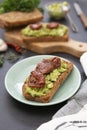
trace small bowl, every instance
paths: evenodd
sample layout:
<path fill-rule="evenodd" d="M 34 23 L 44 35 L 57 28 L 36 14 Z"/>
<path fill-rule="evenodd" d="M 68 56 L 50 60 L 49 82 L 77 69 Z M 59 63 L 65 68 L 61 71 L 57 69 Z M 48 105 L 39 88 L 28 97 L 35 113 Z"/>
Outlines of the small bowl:
<path fill-rule="evenodd" d="M 69 5 L 68 2 L 64 1 L 65 2 L 55 2 L 47 4 L 45 7 L 48 13 L 51 18 L 55 19 L 55 20 L 64 18 L 66 16 L 67 12 L 64 12 L 62 7 L 64 6 L 68 6 Z"/>

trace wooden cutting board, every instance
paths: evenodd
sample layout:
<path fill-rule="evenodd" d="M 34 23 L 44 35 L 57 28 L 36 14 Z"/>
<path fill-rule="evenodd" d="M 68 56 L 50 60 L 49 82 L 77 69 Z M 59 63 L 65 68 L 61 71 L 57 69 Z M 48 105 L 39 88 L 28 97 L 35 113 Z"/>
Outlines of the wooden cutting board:
<path fill-rule="evenodd" d="M 61 42 L 57 41 L 59 42 L 41 42 L 25 43 L 23 42 L 20 36 L 16 38 L 16 41 L 15 38 L 12 34 L 12 36 L 7 33 L 5 36 L 6 43 L 7 42 L 13 44 L 14 44 L 14 40 L 16 45 L 17 44 L 19 46 L 28 50 L 30 50 L 37 53 L 42 54 L 48 54 L 56 52 L 64 52 L 75 56 L 79 58 L 83 53 L 87 51 L 87 43 L 85 43 L 73 40 L 74 39 L 70 39 L 67 41 Z"/>
<path fill-rule="evenodd" d="M 74 39 L 69 39 L 69 41 L 65 42 L 41 42 L 35 43 L 37 42 L 26 44 L 25 43 L 21 44 L 19 43 L 18 45 L 26 49 L 28 49 L 34 52 L 36 52 L 40 54 L 49 54 L 55 52 L 64 52 L 75 56 L 79 58 L 83 53 L 87 51 L 87 43 L 85 43 L 73 40 Z"/>
<path fill-rule="evenodd" d="M 72 39 L 68 39 L 70 40 L 66 42 L 37 42 L 26 44 L 28 43 L 21 43 L 21 45 L 19 41 L 17 44 L 18 45 L 26 49 L 30 50 L 34 52 L 36 52 L 40 54 L 49 54 L 55 52 L 64 52 L 70 54 L 79 58 L 83 53 L 87 51 L 87 43 L 76 41 Z"/>

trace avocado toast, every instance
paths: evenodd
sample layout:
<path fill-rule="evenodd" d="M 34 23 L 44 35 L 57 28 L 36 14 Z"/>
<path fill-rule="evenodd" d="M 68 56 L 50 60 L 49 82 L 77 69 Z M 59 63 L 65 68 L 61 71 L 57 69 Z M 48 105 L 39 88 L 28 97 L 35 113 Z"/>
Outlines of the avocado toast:
<path fill-rule="evenodd" d="M 49 42 L 50 45 L 50 42 L 54 41 L 58 42 L 63 41 L 68 41 L 69 37 L 69 30 L 67 26 L 57 23 L 58 22 L 47 23 L 37 22 L 39 23 L 30 24 L 28 25 L 24 28 L 19 29 L 7 30 L 4 34 L 6 42 L 11 43 L 15 43 L 20 46 L 27 49 L 29 45 L 29 43 L 45 42 Z"/>
<path fill-rule="evenodd" d="M 50 102 L 53 97 L 58 90 L 58 89 L 61 85 L 64 82 L 71 72 L 73 68 L 73 64 L 70 62 L 64 60 L 58 57 L 53 57 L 55 58 L 46 59 L 42 59 L 44 60 L 40 62 L 42 63 L 37 64 L 37 65 L 34 71 L 32 71 L 30 75 L 27 77 L 22 87 L 22 91 L 23 95 L 26 99 L 35 101 L 45 103 Z M 56 67 L 53 67 L 54 66 Z"/>

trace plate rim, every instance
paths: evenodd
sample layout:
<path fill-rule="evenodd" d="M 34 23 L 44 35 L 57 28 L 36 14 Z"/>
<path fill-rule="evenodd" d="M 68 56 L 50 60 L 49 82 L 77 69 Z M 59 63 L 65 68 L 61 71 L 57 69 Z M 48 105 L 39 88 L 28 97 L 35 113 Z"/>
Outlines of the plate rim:
<path fill-rule="evenodd" d="M 56 101 L 54 102 L 42 103 L 31 101 L 28 100 L 24 98 L 24 100 L 20 99 L 16 97 L 9 91 L 9 87 L 8 87 L 6 82 L 7 80 L 7 78 L 10 72 L 14 67 L 19 65 L 20 64 L 24 63 L 25 61 L 30 60 L 33 58 L 35 58 L 42 57 L 40 58 L 49 57 L 53 57 L 56 55 L 34 55 L 36 56 L 31 56 L 24 59 L 20 61 L 19 61 L 12 66 L 7 72 L 5 76 L 5 87 L 9 95 L 16 100 L 22 103 L 27 105 L 38 106 L 49 106 L 58 104 L 63 102 L 67 100 L 73 96 L 78 90 L 80 88 L 81 80 L 81 75 L 79 70 L 76 66 L 76 64 L 75 66 L 73 62 L 74 67 L 78 73 L 79 77 L 79 80 L 77 81 L 79 81 L 77 86 L 75 92 L 69 96 L 65 98 L 61 101 L 60 102 Z M 65 58 L 58 56 L 56 57 L 59 57 L 67 61 L 71 62 L 71 61 Z M 25 99 L 26 101 L 27 102 L 24 101 Z"/>

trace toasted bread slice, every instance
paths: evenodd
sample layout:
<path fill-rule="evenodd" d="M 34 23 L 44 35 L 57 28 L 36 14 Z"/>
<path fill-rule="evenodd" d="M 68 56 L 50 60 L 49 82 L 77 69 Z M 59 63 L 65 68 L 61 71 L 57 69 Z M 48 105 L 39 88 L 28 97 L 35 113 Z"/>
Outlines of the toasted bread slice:
<path fill-rule="evenodd" d="M 27 24 L 36 22 L 40 21 L 43 17 L 42 13 L 37 9 L 34 10 L 34 11 L 27 13 L 29 12 L 22 12 L 18 11 L 10 12 L 2 14 L 0 14 L 0 27 L 3 28 L 8 29 L 6 28 L 11 28 L 21 26 L 27 25 Z"/>
<path fill-rule="evenodd" d="M 4 33 L 5 41 L 9 43 L 15 43 L 20 46 L 24 48 L 27 48 L 30 42 L 31 43 L 36 42 L 34 43 L 39 42 L 50 42 L 54 41 L 52 42 L 58 41 L 56 42 L 63 41 L 68 41 L 69 37 L 69 30 L 67 26 L 67 30 L 63 36 L 37 36 L 39 37 L 31 36 L 27 36 L 23 35 L 21 31 L 23 29 L 18 29 L 14 30 L 16 29 L 12 30 L 8 30 Z"/>
<path fill-rule="evenodd" d="M 26 93 L 26 84 L 28 87 L 28 81 L 27 78 L 23 85 L 22 90 L 23 95 L 26 99 L 35 101 L 45 103 L 49 102 L 53 97 L 58 90 L 58 89 L 61 85 L 66 79 L 69 75 L 71 72 L 73 68 L 73 63 L 65 61 L 64 61 L 67 65 L 67 70 L 62 73 L 61 74 L 58 78 L 57 81 L 56 80 L 53 84 L 53 86 L 45 95 L 41 96 L 33 96 L 35 97 L 32 96 L 28 93 Z"/>
<path fill-rule="evenodd" d="M 4 34 L 5 38 L 6 41 L 10 43 L 14 43 L 14 42 L 18 44 L 20 41 L 20 45 L 22 43 L 26 43 L 24 44 L 28 43 L 28 44 L 32 42 L 45 42 L 60 41 L 68 41 L 69 37 L 69 32 L 68 30 L 64 36 L 45 36 L 37 37 L 31 36 L 33 37 L 27 36 L 25 36 L 21 34 L 21 30 L 8 30 L 10 31 L 6 31 Z"/>

